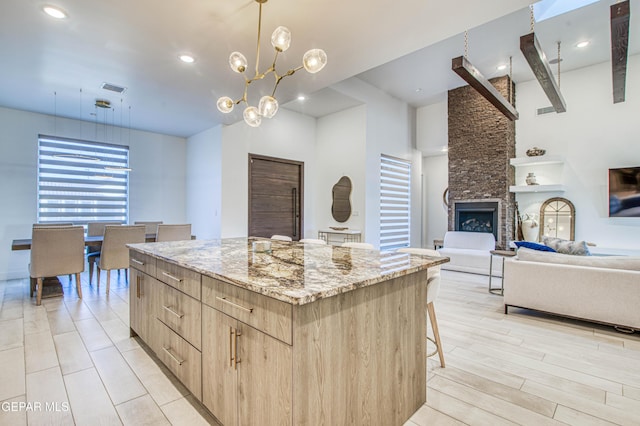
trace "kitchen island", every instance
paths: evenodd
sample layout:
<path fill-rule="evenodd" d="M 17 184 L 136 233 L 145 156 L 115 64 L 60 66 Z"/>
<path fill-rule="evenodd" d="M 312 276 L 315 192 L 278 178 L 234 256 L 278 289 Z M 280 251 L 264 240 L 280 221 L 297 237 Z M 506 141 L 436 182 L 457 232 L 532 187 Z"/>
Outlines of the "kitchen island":
<path fill-rule="evenodd" d="M 253 238 L 219 239 L 130 245 L 131 286 L 130 291 L 130 325 L 132 335 L 138 335 L 205 407 L 225 425 L 402 425 L 426 400 L 426 286 L 427 268 L 444 263 L 449 259 L 320 245 L 273 241 L 269 252 L 253 252 Z"/>

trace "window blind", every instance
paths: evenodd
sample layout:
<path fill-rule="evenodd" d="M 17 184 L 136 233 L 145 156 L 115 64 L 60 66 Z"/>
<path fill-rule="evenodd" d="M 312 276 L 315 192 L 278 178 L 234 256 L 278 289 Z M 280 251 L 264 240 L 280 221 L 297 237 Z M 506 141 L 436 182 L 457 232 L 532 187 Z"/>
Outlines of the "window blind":
<path fill-rule="evenodd" d="M 38 166 L 38 223 L 71 222 L 77 225 L 85 225 L 91 221 L 118 221 L 124 223 L 128 222 L 128 170 L 128 146 L 116 145 L 39 135 Z"/>
<path fill-rule="evenodd" d="M 411 163 L 404 160 L 381 154 L 380 172 L 380 250 L 391 250 L 403 247 L 408 247 L 410 243 L 410 191 Z"/>

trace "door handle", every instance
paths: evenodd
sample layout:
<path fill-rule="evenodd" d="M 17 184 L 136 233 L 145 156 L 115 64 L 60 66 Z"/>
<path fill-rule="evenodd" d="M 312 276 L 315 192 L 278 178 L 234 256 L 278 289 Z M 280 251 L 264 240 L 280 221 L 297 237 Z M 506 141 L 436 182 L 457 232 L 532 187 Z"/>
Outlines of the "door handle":
<path fill-rule="evenodd" d="M 298 215 L 297 210 L 297 188 L 293 187 L 295 188 L 292 188 L 293 210 L 293 236 L 296 237 L 297 235 L 297 219 Z"/>

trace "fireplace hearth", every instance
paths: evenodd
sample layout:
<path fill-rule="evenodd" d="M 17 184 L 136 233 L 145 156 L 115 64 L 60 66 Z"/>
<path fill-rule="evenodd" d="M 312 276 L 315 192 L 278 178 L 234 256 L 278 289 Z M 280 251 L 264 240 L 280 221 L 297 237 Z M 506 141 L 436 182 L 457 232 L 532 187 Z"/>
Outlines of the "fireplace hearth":
<path fill-rule="evenodd" d="M 499 202 L 479 202 L 456 202 L 454 207 L 455 217 L 454 223 L 456 231 L 479 232 L 492 233 L 498 242 L 499 216 Z"/>

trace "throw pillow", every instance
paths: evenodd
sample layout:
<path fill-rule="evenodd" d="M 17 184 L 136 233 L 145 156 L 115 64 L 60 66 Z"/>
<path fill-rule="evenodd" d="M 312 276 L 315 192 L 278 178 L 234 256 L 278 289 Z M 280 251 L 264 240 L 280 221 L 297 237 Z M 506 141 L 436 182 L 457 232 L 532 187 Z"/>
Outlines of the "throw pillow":
<path fill-rule="evenodd" d="M 554 249 L 559 253 L 565 254 L 574 255 L 590 256 L 591 254 L 585 241 L 574 241 L 566 240 L 558 238 L 550 237 L 543 237 L 543 243 L 548 246 Z"/>
<path fill-rule="evenodd" d="M 546 245 L 541 244 L 533 242 L 525 241 L 515 241 L 514 243 L 518 248 L 523 247 L 535 250 L 541 251 L 556 252 L 553 248 Z"/>

